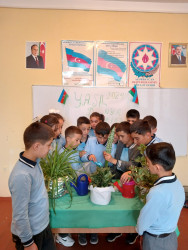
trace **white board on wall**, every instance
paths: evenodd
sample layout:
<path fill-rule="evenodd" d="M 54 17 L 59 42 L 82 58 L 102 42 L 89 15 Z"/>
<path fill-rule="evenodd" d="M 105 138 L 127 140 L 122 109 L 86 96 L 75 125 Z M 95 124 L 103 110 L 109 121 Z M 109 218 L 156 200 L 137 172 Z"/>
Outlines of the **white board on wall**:
<path fill-rule="evenodd" d="M 77 118 L 81 116 L 85 116 L 89 117 L 92 112 L 96 111 L 105 115 L 105 121 L 111 125 L 115 122 L 125 121 L 126 113 L 128 110 L 133 108 L 139 111 L 142 118 L 147 115 L 152 115 L 158 120 L 158 127 L 157 136 L 161 138 L 164 141 L 172 143 L 175 149 L 177 156 L 185 156 L 187 152 L 188 124 L 188 89 L 138 89 L 139 105 L 132 102 L 132 96 L 128 93 L 129 89 L 127 88 L 109 88 L 79 87 L 45 86 L 35 85 L 33 88 L 33 117 L 47 115 L 50 109 L 55 109 L 60 111 L 60 113 L 66 120 L 64 128 L 71 125 L 76 125 Z M 65 105 L 58 102 L 59 97 L 63 88 L 64 88 L 69 96 Z"/>

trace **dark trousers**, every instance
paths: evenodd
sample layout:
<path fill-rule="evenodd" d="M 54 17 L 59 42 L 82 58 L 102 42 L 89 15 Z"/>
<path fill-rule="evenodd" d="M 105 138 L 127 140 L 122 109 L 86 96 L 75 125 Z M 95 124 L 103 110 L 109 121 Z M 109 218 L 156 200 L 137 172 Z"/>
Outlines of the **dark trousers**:
<path fill-rule="evenodd" d="M 34 241 L 38 248 L 38 250 L 55 250 L 56 248 L 54 242 L 53 236 L 49 224 L 46 229 L 45 229 L 40 233 L 36 235 L 33 236 Z M 12 238 L 14 243 L 17 250 L 24 250 L 24 247 L 19 237 L 15 235 L 12 234 Z"/>

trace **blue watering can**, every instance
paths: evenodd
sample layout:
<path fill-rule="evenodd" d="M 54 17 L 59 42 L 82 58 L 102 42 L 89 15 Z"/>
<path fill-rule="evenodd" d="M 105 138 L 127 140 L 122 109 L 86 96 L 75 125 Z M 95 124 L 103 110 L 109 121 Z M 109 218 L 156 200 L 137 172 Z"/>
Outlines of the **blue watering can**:
<path fill-rule="evenodd" d="M 88 194 L 88 184 L 89 186 L 88 176 L 85 174 L 81 174 L 77 179 L 77 187 L 74 183 L 70 183 L 71 186 L 74 187 L 74 188 L 76 191 L 78 195 L 83 196 Z"/>

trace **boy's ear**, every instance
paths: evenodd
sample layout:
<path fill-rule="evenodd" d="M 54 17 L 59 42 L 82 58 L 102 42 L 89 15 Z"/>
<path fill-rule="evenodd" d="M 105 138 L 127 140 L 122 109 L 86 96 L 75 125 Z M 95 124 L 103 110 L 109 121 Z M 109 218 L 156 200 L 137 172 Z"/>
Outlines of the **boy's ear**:
<path fill-rule="evenodd" d="M 41 143 L 39 142 L 35 142 L 32 146 L 34 151 L 37 151 L 39 148 Z"/>

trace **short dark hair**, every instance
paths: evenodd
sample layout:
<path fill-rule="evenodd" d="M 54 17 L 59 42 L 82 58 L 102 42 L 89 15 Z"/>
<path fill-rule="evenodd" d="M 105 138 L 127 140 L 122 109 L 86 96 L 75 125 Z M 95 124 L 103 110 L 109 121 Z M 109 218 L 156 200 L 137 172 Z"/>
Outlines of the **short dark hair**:
<path fill-rule="evenodd" d="M 58 118 L 51 114 L 43 116 L 40 120 L 41 123 L 44 123 L 51 127 L 55 125 L 58 125 L 59 123 Z"/>
<path fill-rule="evenodd" d="M 158 128 L 157 127 L 157 122 L 156 118 L 150 115 L 145 117 L 144 116 L 143 121 L 147 121 L 149 125 L 151 128 L 152 129 Z"/>
<path fill-rule="evenodd" d="M 147 121 L 139 120 L 135 122 L 130 126 L 130 133 L 133 133 L 134 132 L 141 135 L 145 135 L 147 132 L 151 133 L 151 129 Z"/>
<path fill-rule="evenodd" d="M 130 134 L 130 123 L 128 122 L 123 122 L 119 123 L 116 129 L 116 132 L 118 132 L 122 131 L 127 134 Z"/>
<path fill-rule="evenodd" d="M 103 136 L 107 134 L 107 136 L 110 132 L 110 127 L 108 123 L 104 122 L 100 122 L 96 125 L 95 132 L 96 134 L 101 135 Z"/>
<path fill-rule="evenodd" d="M 83 116 L 81 118 L 80 116 L 77 120 L 77 126 L 79 126 L 83 124 L 90 124 L 90 121 L 87 117 Z"/>
<path fill-rule="evenodd" d="M 113 123 L 110 128 L 111 131 L 115 126 L 116 129 L 119 124 L 120 123 L 118 123 Z"/>
<path fill-rule="evenodd" d="M 134 109 L 131 109 L 127 111 L 126 116 L 127 118 L 131 118 L 129 117 L 134 118 L 140 119 L 138 118 L 140 118 L 140 114 L 139 111 L 138 111 Z"/>
<path fill-rule="evenodd" d="M 90 116 L 90 118 L 93 117 L 98 117 L 100 121 L 104 122 L 105 118 L 105 116 L 104 115 L 97 112 L 93 112 Z"/>
<path fill-rule="evenodd" d="M 33 44 L 31 47 L 31 51 L 35 45 L 36 46 L 38 47 L 38 45 L 37 44 Z"/>
<path fill-rule="evenodd" d="M 175 152 L 173 147 L 171 144 L 164 142 L 159 142 L 161 143 L 152 144 L 146 148 L 146 155 L 152 163 L 153 164 L 157 164 L 161 165 L 164 169 L 165 171 L 169 171 L 172 170 L 175 164 L 176 160 Z"/>
<path fill-rule="evenodd" d="M 44 144 L 52 138 L 56 137 L 52 129 L 48 125 L 38 122 L 34 122 L 27 127 L 24 132 L 23 138 L 26 150 L 30 148 L 34 143 L 39 142 L 43 144 Z"/>
<path fill-rule="evenodd" d="M 75 136 L 73 135 L 78 134 L 82 135 L 82 131 L 77 127 L 75 126 L 69 126 L 69 127 L 65 129 L 65 138 Z"/>
<path fill-rule="evenodd" d="M 60 119 L 64 121 L 66 120 L 62 117 L 64 116 L 62 116 L 58 113 L 49 113 L 49 115 L 52 115 L 55 116 L 59 121 Z"/>

